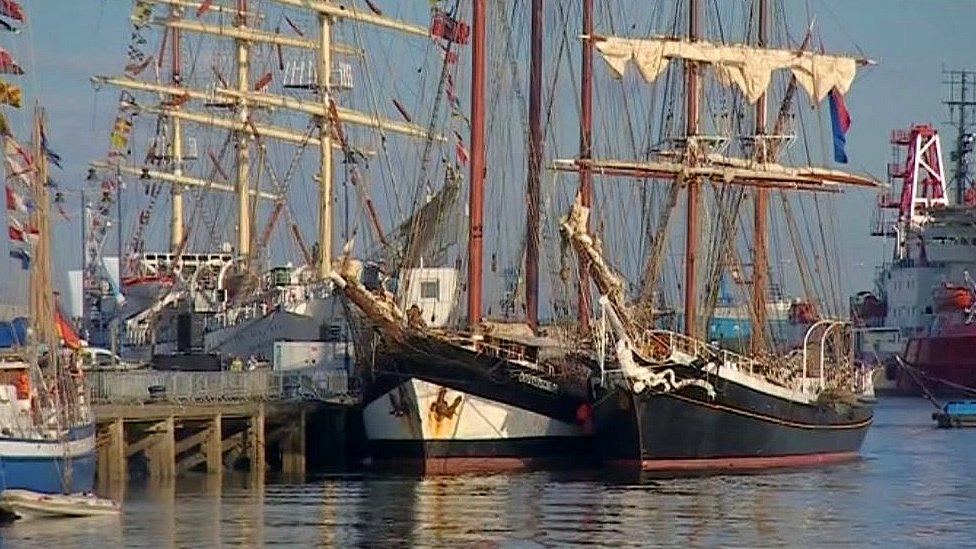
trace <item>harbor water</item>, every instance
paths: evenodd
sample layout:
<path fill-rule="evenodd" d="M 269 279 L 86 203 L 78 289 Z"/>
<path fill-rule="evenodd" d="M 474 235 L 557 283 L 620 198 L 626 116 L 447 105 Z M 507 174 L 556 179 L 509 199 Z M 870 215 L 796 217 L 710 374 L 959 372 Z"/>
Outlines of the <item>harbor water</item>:
<path fill-rule="evenodd" d="M 651 479 L 592 472 L 418 477 L 373 473 L 346 473 L 316 476 L 303 483 L 271 478 L 259 485 L 244 476 L 225 475 L 222 481 L 204 475 L 183 477 L 168 487 L 134 483 L 125 487 L 123 517 L 24 522 L 0 527 L 0 546 L 18 548 L 288 546 L 493 546 L 510 547 L 585 544 L 620 546 L 930 546 L 949 547 L 972 546 L 976 530 L 976 430 L 939 430 L 930 419 L 932 407 L 922 399 L 882 398 L 859 461 L 835 467 L 768 474 L 674 479 Z"/>

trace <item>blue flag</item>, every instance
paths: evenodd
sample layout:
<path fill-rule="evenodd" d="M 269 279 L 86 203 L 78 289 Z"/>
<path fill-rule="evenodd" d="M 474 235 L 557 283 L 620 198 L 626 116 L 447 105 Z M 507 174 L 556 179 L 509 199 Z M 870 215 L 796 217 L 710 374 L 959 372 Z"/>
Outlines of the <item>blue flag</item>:
<path fill-rule="evenodd" d="M 844 102 L 843 96 L 836 87 L 831 90 L 829 96 L 831 117 L 833 132 L 833 140 L 834 158 L 835 162 L 845 164 L 849 161 L 846 151 L 846 135 L 851 125 L 852 120 Z"/>
<path fill-rule="evenodd" d="M 14 248 L 9 251 L 9 255 L 12 259 L 16 259 L 20 261 L 23 270 L 27 270 L 30 268 L 31 258 L 27 251 L 23 249 L 19 248 Z"/>

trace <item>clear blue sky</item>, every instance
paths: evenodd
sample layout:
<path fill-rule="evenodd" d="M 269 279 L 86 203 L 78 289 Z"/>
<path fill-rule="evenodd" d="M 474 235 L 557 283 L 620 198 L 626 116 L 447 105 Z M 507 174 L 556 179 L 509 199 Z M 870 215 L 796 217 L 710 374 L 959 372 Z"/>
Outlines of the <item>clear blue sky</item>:
<path fill-rule="evenodd" d="M 853 166 L 883 177 L 889 154 L 888 135 L 892 128 L 901 128 L 913 122 L 933 122 L 941 125 L 948 116 L 941 102 L 944 92 L 940 83 L 942 67 L 976 69 L 976 2 L 965 0 L 809 0 L 810 9 L 817 14 L 825 41 L 840 44 L 848 51 L 854 43 L 881 65 L 862 74 L 847 99 L 854 120 L 848 150 Z M 37 92 L 49 115 L 49 139 L 66 161 L 60 180 L 67 188 L 80 189 L 89 159 L 104 157 L 117 94 L 108 90 L 96 95 L 87 79 L 93 74 L 118 74 L 131 27 L 127 19 L 132 3 L 126 0 L 22 0 L 30 16 L 30 29 L 21 35 L 0 34 L 0 43 L 20 58 L 31 73 L 22 79 L 28 97 Z M 889 254 L 888 244 L 868 238 L 874 196 L 854 193 L 841 207 L 841 240 L 850 270 L 847 291 L 869 286 L 874 265 Z M 71 195 L 73 221 L 60 223 L 56 237 L 60 252 L 55 261 L 55 269 L 77 268 L 81 259 L 77 195 Z M 944 148 L 949 151 L 952 134 L 947 134 Z M 11 117 L 15 125 L 27 119 L 16 115 Z M 798 9 L 806 9 L 804 0 L 795 0 Z M 12 263 L 0 272 L 13 273 Z M 426 0 L 413 0 L 418 4 L 427 5 Z"/>

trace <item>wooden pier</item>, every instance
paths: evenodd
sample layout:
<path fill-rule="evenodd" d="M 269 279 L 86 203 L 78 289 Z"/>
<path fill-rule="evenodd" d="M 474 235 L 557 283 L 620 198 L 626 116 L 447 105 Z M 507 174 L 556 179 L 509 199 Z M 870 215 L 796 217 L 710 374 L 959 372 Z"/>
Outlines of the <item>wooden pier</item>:
<path fill-rule="evenodd" d="M 120 482 L 141 474 L 152 480 L 168 480 L 193 469 L 216 475 L 231 469 L 246 469 L 259 476 L 271 469 L 290 475 L 304 475 L 306 471 L 310 419 L 330 424 L 328 444 L 332 452 L 343 453 L 345 445 L 343 424 L 348 407 L 357 403 L 344 386 L 308 391 L 313 386 L 307 379 L 269 377 L 270 372 L 228 372 L 200 373 L 169 372 L 153 373 L 112 374 L 95 381 L 95 411 L 97 422 L 98 477 L 100 482 Z M 249 390 L 234 392 L 226 388 L 248 386 Z M 157 395 L 151 397 L 149 387 L 156 388 Z M 146 395 L 132 402 L 132 395 Z M 143 384 L 145 391 L 135 389 Z"/>

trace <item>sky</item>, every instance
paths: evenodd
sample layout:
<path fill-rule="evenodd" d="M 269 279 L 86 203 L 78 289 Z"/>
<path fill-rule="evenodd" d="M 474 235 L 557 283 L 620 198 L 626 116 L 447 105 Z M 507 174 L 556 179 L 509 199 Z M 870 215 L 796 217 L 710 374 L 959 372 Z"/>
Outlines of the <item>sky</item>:
<path fill-rule="evenodd" d="M 795 0 L 790 6 L 816 13 L 825 41 L 849 48 L 854 44 L 880 65 L 860 74 L 846 101 L 854 121 L 847 144 L 852 168 L 883 177 L 890 154 L 889 133 L 915 122 L 933 123 L 944 129 L 943 148 L 950 151 L 953 132 L 945 123 L 949 115 L 941 102 L 946 94 L 941 84 L 943 68 L 976 69 L 976 0 Z M 20 35 L 0 34 L 0 44 L 14 54 L 30 72 L 20 80 L 28 98 L 37 97 L 47 110 L 49 141 L 64 159 L 64 171 L 55 175 L 66 189 L 78 189 L 82 185 L 89 161 L 105 155 L 117 94 L 111 89 L 96 94 L 88 78 L 96 74 L 117 74 L 124 61 L 124 50 L 131 27 L 127 20 L 132 4 L 126 0 L 22 0 L 30 18 L 29 27 Z M 875 199 L 871 193 L 854 192 L 839 205 L 840 239 L 843 260 L 848 269 L 844 289 L 847 293 L 870 287 L 875 266 L 890 255 L 890 243 L 869 237 Z M 57 223 L 55 269 L 58 273 L 81 266 L 81 228 L 78 211 L 79 195 L 68 193 L 70 220 Z M 5 293 L 18 292 L 17 271 L 11 260 L 3 272 Z M 25 112 L 12 114 L 11 121 L 23 129 L 28 119 Z M 428 0 L 411 0 L 425 7 Z"/>

